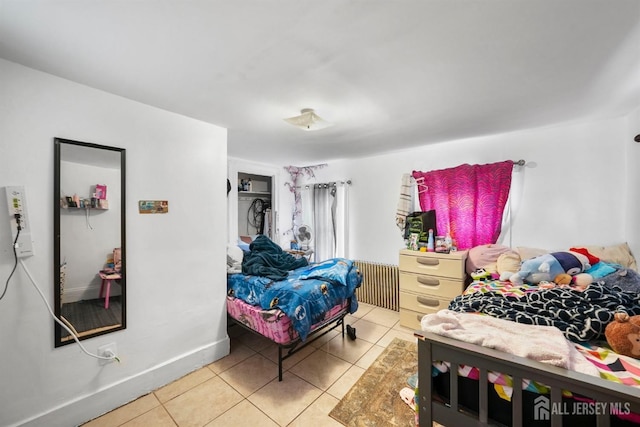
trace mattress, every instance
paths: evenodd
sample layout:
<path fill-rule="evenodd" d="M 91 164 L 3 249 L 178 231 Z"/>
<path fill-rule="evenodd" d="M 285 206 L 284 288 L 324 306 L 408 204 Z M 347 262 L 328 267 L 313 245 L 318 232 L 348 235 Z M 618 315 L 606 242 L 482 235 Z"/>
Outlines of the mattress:
<path fill-rule="evenodd" d="M 227 311 L 230 317 L 245 326 L 280 345 L 287 345 L 297 342 L 300 338 L 290 319 L 283 311 L 278 308 L 268 309 L 262 309 L 257 306 L 251 305 L 240 299 L 231 296 L 227 296 Z M 332 320 L 347 313 L 349 309 L 350 300 L 344 300 L 343 302 L 334 306 L 324 313 L 324 317 L 319 321 L 315 323 L 311 326 L 310 333 L 325 325 Z"/>
<path fill-rule="evenodd" d="M 288 318 L 301 340 L 305 341 L 313 325 L 321 323 L 327 318 L 327 314 L 336 306 L 340 306 L 345 301 L 349 301 L 349 313 L 357 311 L 357 299 L 355 295 L 355 289 L 362 283 L 362 275 L 353 261 L 341 258 L 334 258 L 289 271 L 285 279 L 278 280 L 265 276 L 245 274 L 232 274 L 227 276 L 227 296 L 240 299 L 250 305 L 255 306 L 267 311 L 265 315 L 269 319 L 271 309 L 280 309 Z"/>

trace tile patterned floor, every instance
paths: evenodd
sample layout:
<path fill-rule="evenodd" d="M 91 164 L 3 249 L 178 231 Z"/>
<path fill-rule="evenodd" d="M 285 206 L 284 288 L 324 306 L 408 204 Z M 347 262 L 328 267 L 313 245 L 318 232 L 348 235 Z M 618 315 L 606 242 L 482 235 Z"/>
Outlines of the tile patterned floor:
<path fill-rule="evenodd" d="M 265 339 L 236 327 L 230 328 L 231 350 L 228 356 L 187 375 L 153 392 L 87 423 L 85 427 L 145 426 L 166 427 L 293 426 L 342 426 L 327 415 L 378 356 L 395 337 L 415 341 L 412 330 L 400 326 L 397 312 L 362 303 L 357 312 L 346 318 L 346 322 L 357 329 L 357 340 L 342 338 L 339 331 L 332 331 L 295 355 L 284 361 L 283 381 L 279 382 L 277 376 L 277 346 Z"/>

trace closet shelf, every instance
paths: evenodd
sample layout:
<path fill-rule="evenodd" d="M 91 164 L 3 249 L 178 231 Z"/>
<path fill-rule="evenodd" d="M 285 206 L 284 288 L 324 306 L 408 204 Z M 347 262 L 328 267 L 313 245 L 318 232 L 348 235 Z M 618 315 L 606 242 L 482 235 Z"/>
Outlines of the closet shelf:
<path fill-rule="evenodd" d="M 239 194 L 248 195 L 271 195 L 271 192 L 257 191 L 238 191 Z"/>

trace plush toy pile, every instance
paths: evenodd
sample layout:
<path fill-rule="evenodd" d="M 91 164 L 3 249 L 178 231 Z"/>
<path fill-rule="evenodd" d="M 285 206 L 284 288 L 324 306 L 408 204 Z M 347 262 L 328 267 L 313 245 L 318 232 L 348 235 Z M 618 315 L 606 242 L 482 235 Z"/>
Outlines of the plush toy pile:
<path fill-rule="evenodd" d="M 500 280 L 507 280 L 516 285 L 520 285 L 524 283 L 537 284 L 542 288 L 550 288 L 556 286 L 569 286 L 582 291 L 594 281 L 614 272 L 615 268 L 599 259 L 584 248 L 571 247 L 569 251 L 565 251 L 546 253 L 521 261 L 518 272 L 503 271 L 500 275 Z"/>
<path fill-rule="evenodd" d="M 609 247 L 572 247 L 567 251 L 551 252 L 540 249 L 519 247 L 515 249 L 494 244 L 476 247 L 469 250 L 466 268 L 473 281 L 464 293 L 450 302 L 449 310 L 464 312 L 478 312 L 505 319 L 523 323 L 554 326 L 562 330 L 567 339 L 577 342 L 606 339 L 610 347 L 618 354 L 640 359 L 640 276 L 636 262 L 626 243 Z"/>
<path fill-rule="evenodd" d="M 519 285 L 525 281 L 529 283 L 552 282 L 559 274 L 566 274 L 573 276 L 586 270 L 591 267 L 586 256 L 578 252 L 568 251 L 564 252 L 555 252 L 541 255 L 531 259 L 523 261 L 519 271 L 509 277 L 509 280 L 513 283 Z"/>

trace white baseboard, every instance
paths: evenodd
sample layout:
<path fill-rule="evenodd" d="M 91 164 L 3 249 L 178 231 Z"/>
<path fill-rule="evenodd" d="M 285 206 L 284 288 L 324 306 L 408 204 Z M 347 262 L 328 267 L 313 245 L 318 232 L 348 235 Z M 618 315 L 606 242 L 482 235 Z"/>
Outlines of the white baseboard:
<path fill-rule="evenodd" d="M 93 419 L 149 393 L 179 378 L 229 354 L 230 344 L 228 335 L 225 339 L 202 347 L 157 365 L 128 378 L 124 379 L 101 388 L 90 394 L 78 397 L 46 412 L 23 421 L 13 426 L 77 426 Z"/>

